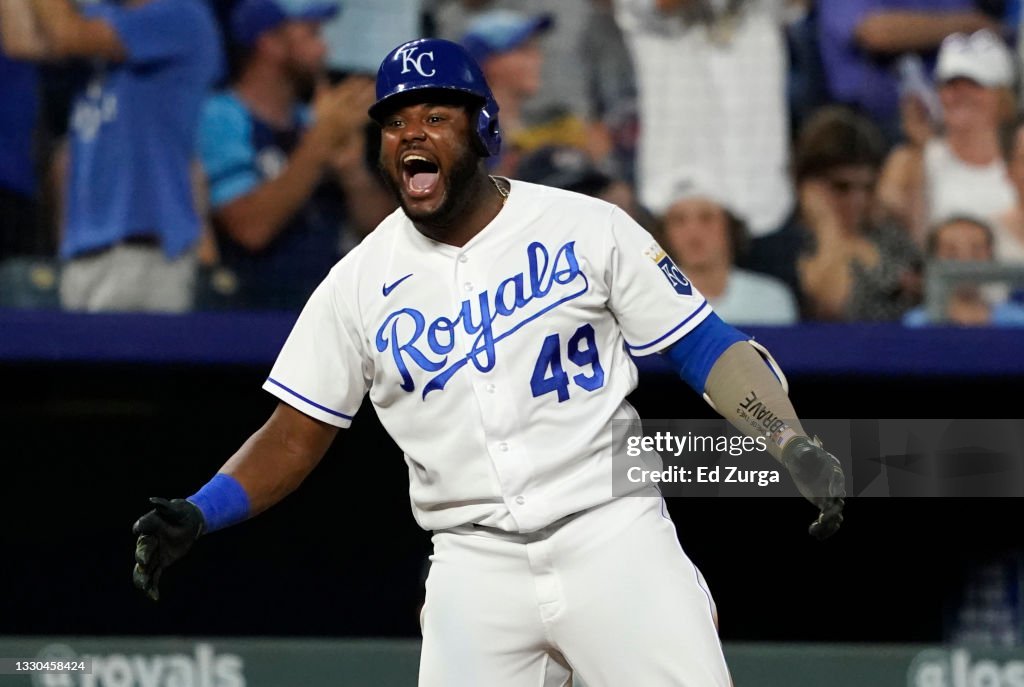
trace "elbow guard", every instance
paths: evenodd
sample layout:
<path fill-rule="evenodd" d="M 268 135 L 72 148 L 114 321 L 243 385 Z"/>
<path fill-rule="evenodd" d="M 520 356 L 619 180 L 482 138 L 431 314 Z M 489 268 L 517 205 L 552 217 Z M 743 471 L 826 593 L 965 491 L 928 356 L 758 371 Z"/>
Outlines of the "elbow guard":
<path fill-rule="evenodd" d="M 752 339 L 746 340 L 760 356 L 781 385 L 784 395 L 788 397 L 789 388 L 788 381 L 780 367 L 768 350 L 760 343 Z M 707 392 L 702 392 L 704 400 L 717 412 L 721 412 L 716 406 Z"/>
<path fill-rule="evenodd" d="M 706 392 L 707 381 L 712 368 L 725 351 L 735 343 L 745 341 L 755 350 L 771 371 L 782 387 L 784 394 L 788 395 L 789 388 L 788 381 L 780 367 L 768 350 L 761 344 L 720 319 L 715 313 L 711 313 L 701 324 L 664 352 L 684 381 L 702 396 L 713 409 L 719 410 Z"/>

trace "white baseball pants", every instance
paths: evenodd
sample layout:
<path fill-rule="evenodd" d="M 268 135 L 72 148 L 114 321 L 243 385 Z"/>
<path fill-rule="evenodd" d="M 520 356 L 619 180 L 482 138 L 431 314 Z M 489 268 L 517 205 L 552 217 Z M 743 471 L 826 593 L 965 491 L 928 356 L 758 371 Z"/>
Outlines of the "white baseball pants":
<path fill-rule="evenodd" d="M 620 498 L 533 534 L 510 534 L 469 526 L 435 533 L 422 620 L 423 639 L 419 687 L 564 687 L 573 675 L 590 687 L 729 687 L 730 680 L 713 619 L 714 604 L 702 575 L 682 550 L 661 496 Z"/>

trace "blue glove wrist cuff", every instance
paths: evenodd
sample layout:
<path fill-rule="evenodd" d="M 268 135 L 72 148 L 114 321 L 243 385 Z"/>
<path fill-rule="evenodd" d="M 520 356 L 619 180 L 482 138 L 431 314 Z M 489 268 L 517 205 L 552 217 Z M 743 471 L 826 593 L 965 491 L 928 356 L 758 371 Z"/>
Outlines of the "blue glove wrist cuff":
<path fill-rule="evenodd" d="M 246 519 L 250 516 L 250 506 L 249 497 L 240 483 L 230 475 L 218 473 L 194 495 L 190 496 L 187 500 L 199 508 L 204 518 L 204 533 L 218 530 Z"/>

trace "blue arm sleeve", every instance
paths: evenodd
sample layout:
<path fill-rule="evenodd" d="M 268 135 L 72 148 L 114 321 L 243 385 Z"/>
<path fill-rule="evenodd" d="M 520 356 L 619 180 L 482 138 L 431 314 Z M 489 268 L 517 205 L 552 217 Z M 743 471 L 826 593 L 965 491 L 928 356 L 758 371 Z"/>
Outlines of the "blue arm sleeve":
<path fill-rule="evenodd" d="M 749 340 L 751 337 L 729 325 L 712 312 L 701 323 L 685 336 L 663 352 L 677 370 L 684 381 L 699 394 L 703 394 L 708 376 L 714 364 L 726 349 L 737 342 Z"/>

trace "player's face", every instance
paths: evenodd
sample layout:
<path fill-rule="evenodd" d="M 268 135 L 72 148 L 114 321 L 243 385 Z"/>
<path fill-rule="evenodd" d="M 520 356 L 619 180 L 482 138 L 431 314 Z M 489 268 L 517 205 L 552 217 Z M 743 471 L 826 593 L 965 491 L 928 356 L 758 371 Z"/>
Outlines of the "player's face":
<path fill-rule="evenodd" d="M 680 264 L 684 271 L 710 268 L 729 264 L 731 259 L 728 243 L 728 220 L 722 207 L 711 200 L 702 198 L 689 198 L 675 203 L 668 210 L 664 218 L 665 248 Z"/>
<path fill-rule="evenodd" d="M 470 200 L 468 190 L 480 164 L 480 157 L 471 145 L 469 119 L 466 109 L 460 105 L 423 103 L 403 107 L 382 120 L 382 143 L 379 164 L 389 186 L 408 217 L 415 222 L 436 225 L 450 224 L 464 210 Z"/>
<path fill-rule="evenodd" d="M 992 251 L 987 232 L 981 227 L 971 222 L 957 221 L 945 225 L 940 228 L 936 237 L 935 252 L 935 257 L 940 260 L 975 261 L 988 261 L 992 259 Z"/>

